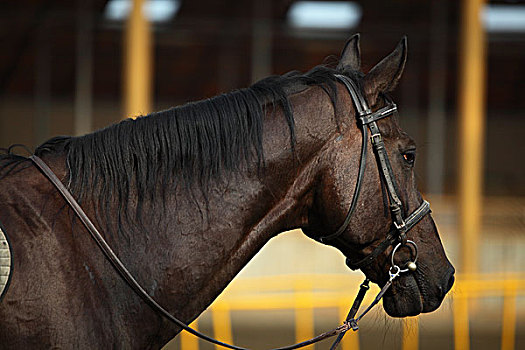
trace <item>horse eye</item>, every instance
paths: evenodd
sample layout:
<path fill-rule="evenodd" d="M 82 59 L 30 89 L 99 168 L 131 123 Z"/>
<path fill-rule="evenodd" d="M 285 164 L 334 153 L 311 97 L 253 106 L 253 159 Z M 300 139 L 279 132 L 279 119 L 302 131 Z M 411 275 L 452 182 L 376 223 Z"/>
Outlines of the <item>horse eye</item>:
<path fill-rule="evenodd" d="M 413 165 L 415 161 L 416 155 L 416 154 L 415 150 L 411 150 L 403 153 L 403 157 L 406 162 L 410 165 Z"/>

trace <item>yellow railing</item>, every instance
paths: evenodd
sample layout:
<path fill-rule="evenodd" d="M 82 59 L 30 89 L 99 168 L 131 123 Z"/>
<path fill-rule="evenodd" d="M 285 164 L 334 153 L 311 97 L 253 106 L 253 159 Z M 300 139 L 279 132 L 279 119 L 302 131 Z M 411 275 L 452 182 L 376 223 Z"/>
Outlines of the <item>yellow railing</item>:
<path fill-rule="evenodd" d="M 292 276 L 276 276 L 256 278 L 246 278 L 235 280 L 210 308 L 213 335 L 221 341 L 233 342 L 230 315 L 231 311 L 247 311 L 262 312 L 266 310 L 293 310 L 295 315 L 295 340 L 299 342 L 314 336 L 314 309 L 330 308 L 338 310 L 338 320 L 343 320 L 352 302 L 361 281 L 357 275 L 297 275 Z M 525 274 L 484 274 L 458 277 L 450 297 L 452 300 L 455 349 L 469 350 L 469 301 L 486 297 L 503 297 L 503 310 L 501 318 L 501 349 L 514 349 L 515 342 L 517 311 L 516 297 L 525 295 Z M 404 319 L 402 346 L 402 350 L 414 350 L 419 348 L 419 317 Z M 184 331 L 180 336 L 181 350 L 197 350 L 199 345 L 197 339 Z M 359 349 L 359 338 L 357 333 L 349 332 L 341 344 L 343 350 Z M 363 303 L 363 307 L 374 298 L 379 289 L 374 285 Z M 191 325 L 197 327 L 197 321 Z"/>

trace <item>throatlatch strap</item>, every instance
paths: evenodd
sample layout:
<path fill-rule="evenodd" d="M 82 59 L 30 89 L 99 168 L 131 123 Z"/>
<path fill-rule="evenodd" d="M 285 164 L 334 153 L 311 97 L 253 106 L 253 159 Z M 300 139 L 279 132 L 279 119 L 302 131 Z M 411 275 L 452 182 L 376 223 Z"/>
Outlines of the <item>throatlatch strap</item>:
<path fill-rule="evenodd" d="M 360 162 L 358 176 L 351 204 L 344 221 L 337 231 L 329 235 L 319 238 L 319 242 L 326 243 L 330 240 L 339 236 L 345 231 L 349 224 L 351 218 L 356 207 L 359 196 L 366 166 L 366 153 L 368 149 L 368 142 L 367 129 L 364 125 L 361 127 L 362 135 L 362 142 Z"/>

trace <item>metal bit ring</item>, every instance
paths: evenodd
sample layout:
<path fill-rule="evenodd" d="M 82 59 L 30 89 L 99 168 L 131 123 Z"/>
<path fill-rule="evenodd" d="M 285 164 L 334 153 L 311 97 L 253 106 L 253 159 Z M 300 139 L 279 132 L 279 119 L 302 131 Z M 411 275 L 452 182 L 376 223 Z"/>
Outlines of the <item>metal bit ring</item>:
<path fill-rule="evenodd" d="M 414 259 L 408 262 L 407 265 L 411 264 L 411 263 L 415 265 L 417 261 L 418 255 L 418 250 L 417 246 L 415 242 L 411 240 L 406 240 L 406 244 L 398 243 L 393 250 L 391 256 L 391 266 L 397 266 L 394 261 L 394 258 L 395 254 L 400 247 L 405 246 L 411 246 L 414 253 Z M 410 270 L 408 267 L 404 269 L 400 269 L 400 273 L 406 272 Z"/>

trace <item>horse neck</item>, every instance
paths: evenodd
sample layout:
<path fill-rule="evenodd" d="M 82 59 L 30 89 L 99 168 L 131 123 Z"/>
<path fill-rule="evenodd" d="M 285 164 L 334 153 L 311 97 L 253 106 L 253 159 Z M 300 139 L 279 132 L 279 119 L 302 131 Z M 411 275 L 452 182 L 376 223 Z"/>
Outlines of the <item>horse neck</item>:
<path fill-rule="evenodd" d="M 317 160 L 318 154 L 331 135 L 337 130 L 332 106 L 328 97 L 318 88 L 311 88 L 289 97 L 293 106 L 296 125 L 296 141 L 295 154 L 291 152 L 288 127 L 283 116 L 278 112 L 267 115 L 263 135 L 263 144 L 265 156 L 265 168 L 262 173 L 252 172 L 237 175 L 210 187 L 205 196 L 196 191 L 193 198 L 180 192 L 168 201 L 166 213 L 156 218 L 157 224 L 146 235 L 134 235 L 120 250 L 131 264 L 130 268 L 146 286 L 149 293 L 185 322 L 190 322 L 204 310 L 270 238 L 283 231 L 300 227 L 306 223 L 308 208 L 313 199 L 313 190 L 319 164 Z M 136 259 L 136 255 L 143 255 L 143 259 Z M 145 260 L 151 263 L 138 264 Z"/>

